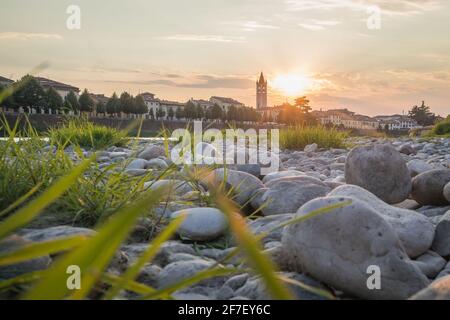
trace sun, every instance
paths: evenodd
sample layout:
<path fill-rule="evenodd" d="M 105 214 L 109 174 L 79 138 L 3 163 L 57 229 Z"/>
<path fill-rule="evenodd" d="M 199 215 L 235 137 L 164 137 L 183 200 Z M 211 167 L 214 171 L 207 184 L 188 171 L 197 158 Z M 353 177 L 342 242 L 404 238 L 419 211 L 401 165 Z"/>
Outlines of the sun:
<path fill-rule="evenodd" d="M 290 74 L 286 74 L 284 75 L 279 75 L 274 79 L 273 84 L 274 88 L 280 91 L 284 94 L 288 96 L 295 96 L 301 94 L 303 94 L 308 87 L 310 87 L 311 81 L 308 77 L 304 75 Z"/>

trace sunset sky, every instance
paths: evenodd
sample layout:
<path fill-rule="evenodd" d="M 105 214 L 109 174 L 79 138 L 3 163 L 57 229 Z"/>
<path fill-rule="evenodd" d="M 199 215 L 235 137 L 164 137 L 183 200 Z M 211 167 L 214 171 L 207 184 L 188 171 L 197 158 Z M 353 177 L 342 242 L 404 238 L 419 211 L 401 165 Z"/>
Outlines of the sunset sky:
<path fill-rule="evenodd" d="M 17 79 L 43 62 L 48 62 L 48 67 L 39 75 L 110 96 L 113 91 L 128 91 L 134 94 L 149 91 L 164 99 L 184 101 L 192 97 L 207 99 L 213 95 L 232 97 L 255 107 L 255 80 L 262 70 L 269 80 L 269 105 L 279 104 L 298 95 L 308 95 L 314 109 L 344 107 L 367 115 L 401 113 L 424 99 L 437 114 L 446 115 L 450 113 L 450 0 L 177 0 L 68 0 L 13 0 L 0 3 L 0 75 Z M 68 30 L 66 26 L 66 8 L 73 4 L 81 7 L 81 30 Z M 367 7 L 377 5 L 382 9 L 380 30 L 369 30 L 366 23 L 369 16 Z M 285 82 L 298 82 L 291 86 Z"/>

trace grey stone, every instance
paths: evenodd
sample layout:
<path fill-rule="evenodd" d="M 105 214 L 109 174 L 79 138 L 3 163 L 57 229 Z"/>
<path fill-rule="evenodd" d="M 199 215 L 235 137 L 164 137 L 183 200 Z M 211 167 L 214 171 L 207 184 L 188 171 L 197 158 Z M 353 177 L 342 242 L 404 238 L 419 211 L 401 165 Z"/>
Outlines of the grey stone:
<path fill-rule="evenodd" d="M 127 165 L 126 169 L 128 170 L 141 169 L 145 169 L 147 162 L 146 160 L 142 159 L 134 159 Z"/>
<path fill-rule="evenodd" d="M 304 152 L 316 152 L 318 148 L 318 144 L 316 143 L 311 144 L 306 146 L 305 145 Z"/>
<path fill-rule="evenodd" d="M 43 229 L 25 229 L 20 232 L 21 236 L 25 239 L 30 241 L 37 242 L 47 241 L 65 237 L 82 235 L 87 236 L 93 236 L 97 232 L 91 229 L 74 227 L 68 226 L 56 226 L 52 227 Z"/>
<path fill-rule="evenodd" d="M 443 193 L 443 194 L 446 200 L 450 203 L 450 182 L 449 183 L 448 182 L 444 188 Z"/>
<path fill-rule="evenodd" d="M 390 204 L 399 203 L 407 198 L 411 190 L 411 180 L 409 171 L 400 153 L 390 145 L 385 144 L 381 145 L 377 145 L 356 147 L 352 149 L 347 157 L 345 175 L 346 183 L 357 185 L 371 192 L 384 201 Z"/>
<path fill-rule="evenodd" d="M 450 275 L 450 262 L 448 262 L 442 270 L 437 276 L 436 279 L 437 279 Z"/>
<path fill-rule="evenodd" d="M 160 273 L 162 269 L 158 266 L 153 264 L 147 264 L 142 268 L 141 268 L 138 276 L 137 279 L 138 282 L 145 284 L 153 288 L 157 286 L 157 280 Z"/>
<path fill-rule="evenodd" d="M 285 171 L 281 171 L 270 173 L 264 177 L 262 181 L 266 184 L 268 182 L 272 180 L 286 177 L 297 176 L 305 176 L 305 173 L 301 171 L 295 170 L 289 170 Z"/>
<path fill-rule="evenodd" d="M 228 229 L 228 221 L 225 215 L 220 210 L 213 208 L 193 208 L 175 212 L 171 215 L 171 219 L 184 214 L 186 215 L 185 219 L 177 230 L 178 235 L 183 238 L 195 241 L 204 241 L 213 240 L 225 234 Z"/>
<path fill-rule="evenodd" d="M 414 211 L 395 207 L 387 204 L 368 191 L 357 186 L 349 185 L 345 185 L 335 189 L 329 193 L 329 196 L 340 197 L 338 196 L 348 197 L 365 202 L 375 211 L 379 214 L 393 227 L 401 241 L 407 253 L 411 257 L 416 257 L 424 253 L 430 248 L 433 241 L 435 228 L 431 222 L 424 216 Z"/>
<path fill-rule="evenodd" d="M 263 233 L 268 233 L 262 240 L 264 243 L 274 241 L 281 241 L 283 227 L 276 230 L 272 231 L 271 230 L 280 225 L 288 221 L 293 218 L 293 214 L 280 214 L 278 215 L 274 215 L 256 219 L 248 223 L 248 226 L 255 235 L 259 235 Z"/>
<path fill-rule="evenodd" d="M 314 210 L 344 202 L 351 201 L 350 205 L 345 206 L 296 224 L 291 224 L 284 229 L 282 241 L 283 250 L 293 269 L 299 272 L 306 272 L 316 279 L 356 297 L 367 299 L 405 299 L 427 286 L 430 282 L 415 264 L 409 259 L 401 244 L 395 231 L 385 219 L 368 205 L 363 202 L 352 198 L 338 197 L 330 197 L 312 200 L 298 210 L 297 216 L 302 217 Z M 380 268 L 381 286 L 380 290 L 370 290 L 367 285 L 369 266 L 376 266 Z"/>
<path fill-rule="evenodd" d="M 49 267 L 52 260 L 48 255 L 22 262 L 3 266 L 0 266 L 0 280 L 5 280 L 17 277 L 23 274 L 43 270 Z M 12 235 L 0 241 L 0 255 L 12 252 L 20 249 L 24 246 L 31 244 L 31 242 L 21 237 L 16 235 Z"/>
<path fill-rule="evenodd" d="M 428 278 L 435 278 L 439 273 L 446 265 L 446 260 L 436 253 L 432 251 L 428 251 L 428 252 L 424 254 L 417 258 L 414 262 L 420 269 Z"/>
<path fill-rule="evenodd" d="M 155 190 L 159 188 L 164 188 L 166 189 L 166 193 L 169 197 L 173 195 L 176 195 L 181 196 L 189 192 L 194 191 L 193 187 L 188 183 L 184 181 L 173 179 L 175 180 L 163 179 L 162 180 L 145 182 L 144 184 L 144 188 L 146 189 L 148 188 L 152 190 Z"/>
<path fill-rule="evenodd" d="M 139 155 L 138 157 L 146 160 L 149 160 L 160 157 L 161 156 L 165 156 L 165 150 L 163 147 L 155 145 L 151 145 L 151 146 L 146 147 Z"/>
<path fill-rule="evenodd" d="M 168 164 L 163 160 L 158 158 L 157 158 L 147 161 L 145 168 L 148 169 L 164 169 L 168 168 Z"/>
<path fill-rule="evenodd" d="M 200 272 L 212 267 L 215 262 L 199 259 L 197 260 L 181 261 L 168 264 L 164 268 L 160 273 L 158 277 L 158 288 L 165 288 L 169 286 L 191 277 L 195 275 Z"/>
<path fill-rule="evenodd" d="M 265 192 L 261 199 L 261 201 L 267 204 L 262 209 L 262 214 L 266 216 L 273 215 L 291 213 L 295 213 L 302 205 L 311 200 L 320 197 L 325 196 L 331 189 L 327 186 L 316 183 L 304 182 L 297 180 L 289 180 L 284 178 L 273 180 L 269 190 Z M 274 182 L 278 180 L 275 184 Z"/>
<path fill-rule="evenodd" d="M 399 148 L 399 152 L 407 155 L 415 154 L 416 152 L 416 150 L 409 144 L 405 144 L 403 145 Z"/>
<path fill-rule="evenodd" d="M 450 182 L 450 170 L 443 170 L 437 169 L 422 173 L 414 177 L 412 187 L 412 193 L 411 191 L 412 198 L 422 205 L 434 205 L 439 206 L 448 205 L 449 202 L 444 198 L 443 191 L 446 184 Z"/>
<path fill-rule="evenodd" d="M 434 239 L 432 247 L 435 252 L 444 257 L 450 257 L 450 210 L 443 216 L 442 216 L 437 225 Z"/>
<path fill-rule="evenodd" d="M 243 286 L 235 291 L 235 295 L 245 297 L 251 300 L 269 300 L 274 299 L 267 290 L 264 281 L 260 277 L 256 276 L 248 279 Z M 332 296 L 330 292 L 319 282 L 305 275 L 292 272 L 282 272 L 279 276 L 296 281 L 316 289 L 321 290 L 330 296 Z M 295 297 L 300 300 L 328 300 L 323 296 L 319 295 L 293 284 L 286 283 L 287 287 L 291 290 Z"/>

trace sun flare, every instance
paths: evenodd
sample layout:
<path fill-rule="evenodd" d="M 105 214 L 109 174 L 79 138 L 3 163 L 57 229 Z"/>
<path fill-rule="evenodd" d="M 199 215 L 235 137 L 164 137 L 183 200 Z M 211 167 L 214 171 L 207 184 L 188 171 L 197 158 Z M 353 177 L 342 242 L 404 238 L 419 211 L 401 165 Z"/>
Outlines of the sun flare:
<path fill-rule="evenodd" d="M 289 74 L 279 75 L 274 79 L 273 84 L 274 88 L 280 91 L 284 94 L 288 96 L 293 96 L 297 95 L 302 94 L 310 87 L 311 81 L 308 77 L 303 75 Z"/>

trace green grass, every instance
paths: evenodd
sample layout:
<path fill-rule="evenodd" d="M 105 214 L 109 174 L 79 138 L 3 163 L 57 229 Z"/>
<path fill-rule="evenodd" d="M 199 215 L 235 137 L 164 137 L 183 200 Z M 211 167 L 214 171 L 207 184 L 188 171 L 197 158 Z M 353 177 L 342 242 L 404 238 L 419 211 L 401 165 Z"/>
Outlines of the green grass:
<path fill-rule="evenodd" d="M 119 146 L 124 146 L 126 142 L 127 132 L 106 126 L 96 125 L 86 120 L 72 119 L 62 126 L 63 127 L 49 129 L 48 136 L 53 143 L 61 145 L 67 145 L 71 144 L 85 148 L 90 148 L 98 150 L 112 145 Z"/>
<path fill-rule="evenodd" d="M 345 140 L 349 134 L 332 128 L 329 129 L 321 126 L 308 127 L 298 126 L 296 127 L 289 127 L 280 130 L 280 147 L 282 148 L 294 150 L 303 150 L 306 145 L 317 143 L 320 148 L 345 148 Z"/>
<path fill-rule="evenodd" d="M 441 136 L 450 137 L 450 119 L 446 119 L 436 124 L 432 130 L 431 133 L 436 136 Z"/>

